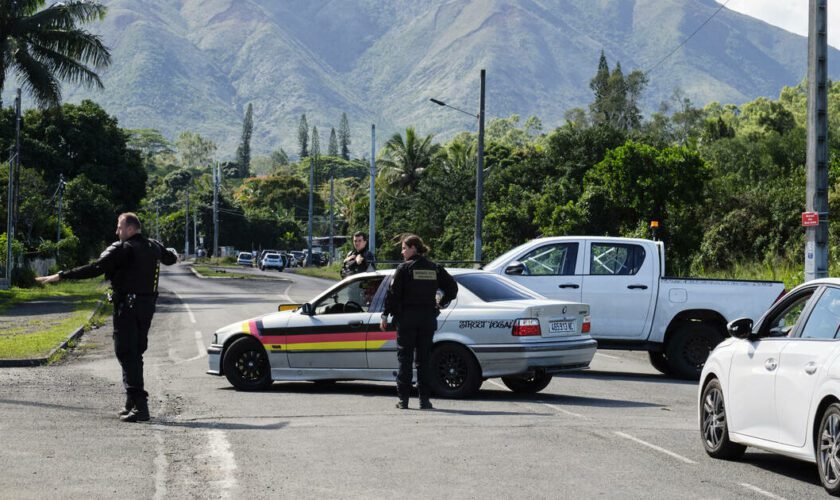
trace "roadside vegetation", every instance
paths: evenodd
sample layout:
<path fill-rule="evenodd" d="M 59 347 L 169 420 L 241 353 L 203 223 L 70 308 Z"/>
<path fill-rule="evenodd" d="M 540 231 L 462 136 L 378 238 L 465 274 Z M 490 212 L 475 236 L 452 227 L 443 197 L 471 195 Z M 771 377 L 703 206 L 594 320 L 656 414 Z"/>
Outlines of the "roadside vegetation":
<path fill-rule="evenodd" d="M 302 275 L 333 280 L 341 280 L 340 276 L 341 262 L 332 262 L 334 263 L 321 267 L 299 267 L 287 269 L 287 271 Z"/>
<path fill-rule="evenodd" d="M 62 343 L 75 330 L 82 325 L 88 328 L 94 324 L 101 324 L 110 307 L 106 300 L 105 292 L 107 285 L 100 280 L 86 280 L 75 282 L 60 282 L 54 285 L 25 289 L 15 288 L 0 291 L 0 315 L 4 315 L 17 304 L 24 302 L 57 299 L 66 304 L 66 312 L 53 315 L 49 314 L 17 317 L 6 316 L 8 320 L 0 331 L 0 359 L 17 359 L 36 358 L 45 356 Z M 93 319 L 91 316 L 101 300 L 105 304 Z"/>

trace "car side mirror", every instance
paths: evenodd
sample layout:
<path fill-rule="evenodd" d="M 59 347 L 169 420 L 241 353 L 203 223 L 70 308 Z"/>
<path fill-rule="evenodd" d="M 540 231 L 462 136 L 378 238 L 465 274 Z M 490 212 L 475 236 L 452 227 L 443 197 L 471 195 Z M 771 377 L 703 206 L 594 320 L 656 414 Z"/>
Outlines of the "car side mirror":
<path fill-rule="evenodd" d="M 315 313 L 314 312 L 313 306 L 309 303 L 304 303 L 301 307 L 301 312 L 302 314 L 311 316 Z"/>
<path fill-rule="evenodd" d="M 741 339 L 746 339 L 752 334 L 753 322 L 751 318 L 739 318 L 728 323 L 727 328 L 730 336 Z"/>
<path fill-rule="evenodd" d="M 514 261 L 504 269 L 504 274 L 509 275 L 523 275 L 525 268 L 524 264 L 518 261 Z"/>

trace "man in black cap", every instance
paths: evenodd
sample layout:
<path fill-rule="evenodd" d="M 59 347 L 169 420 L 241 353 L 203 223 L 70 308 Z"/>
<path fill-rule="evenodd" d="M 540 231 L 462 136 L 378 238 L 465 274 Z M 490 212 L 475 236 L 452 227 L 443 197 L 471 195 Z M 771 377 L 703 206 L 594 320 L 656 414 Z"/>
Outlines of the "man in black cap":
<path fill-rule="evenodd" d="M 150 417 L 148 407 L 148 393 L 144 390 L 143 369 L 143 355 L 148 345 L 148 333 L 155 310 L 160 262 L 169 266 L 177 262 L 177 256 L 165 248 L 160 242 L 142 236 L 139 218 L 133 213 L 124 213 L 119 216 L 116 232 L 119 241 L 113 243 L 101 254 L 98 260 L 90 264 L 36 279 L 42 283 L 50 283 L 65 279 L 89 279 L 103 274 L 111 282 L 112 290 L 114 332 L 113 336 L 115 353 L 121 367 L 126 396 L 125 408 L 118 413 L 123 422 L 149 421 Z"/>

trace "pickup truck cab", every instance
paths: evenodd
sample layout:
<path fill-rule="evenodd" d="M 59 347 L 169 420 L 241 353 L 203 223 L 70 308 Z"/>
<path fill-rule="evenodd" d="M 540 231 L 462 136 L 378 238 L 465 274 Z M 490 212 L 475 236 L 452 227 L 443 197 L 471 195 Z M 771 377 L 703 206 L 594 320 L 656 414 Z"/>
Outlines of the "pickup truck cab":
<path fill-rule="evenodd" d="M 664 373 L 687 378 L 698 378 L 711 349 L 727 337 L 726 323 L 736 318 L 747 317 L 757 320 L 784 291 L 783 282 L 665 277 L 664 243 L 658 241 L 615 237 L 564 236 L 537 239 L 516 247 L 484 266 L 483 270 L 503 275 L 548 298 L 590 304 L 591 335 L 602 349 L 647 350 L 654 367 Z"/>

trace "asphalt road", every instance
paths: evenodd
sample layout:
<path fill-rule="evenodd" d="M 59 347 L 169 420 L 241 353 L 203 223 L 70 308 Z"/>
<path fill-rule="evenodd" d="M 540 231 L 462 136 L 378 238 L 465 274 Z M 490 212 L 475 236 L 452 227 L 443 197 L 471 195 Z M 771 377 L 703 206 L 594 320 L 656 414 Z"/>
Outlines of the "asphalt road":
<path fill-rule="evenodd" d="M 604 351 L 597 354 L 589 371 L 555 378 L 546 390 L 532 397 L 515 396 L 496 379 L 486 380 L 478 397 L 470 400 L 434 400 L 436 411 L 396 410 L 393 384 L 343 381 L 327 388 L 310 383 L 276 383 L 268 392 L 246 393 L 234 391 L 225 379 L 208 375 L 205 349 L 215 328 L 274 310 L 279 303 L 306 301 L 330 282 L 287 273 L 252 271 L 286 280 L 199 280 L 180 264 L 162 271 L 159 303 L 145 360 L 152 421 L 147 424 L 123 424 L 115 416 L 122 402 L 119 368 L 111 352 L 110 325 L 86 335 L 80 348 L 57 366 L 0 370 L 0 498 L 173 498 L 196 497 L 243 498 L 396 498 L 794 498 L 825 497 L 814 465 L 750 449 L 740 462 L 716 461 L 704 454 L 697 427 L 695 384 L 666 378 L 648 366 L 646 353 Z"/>

